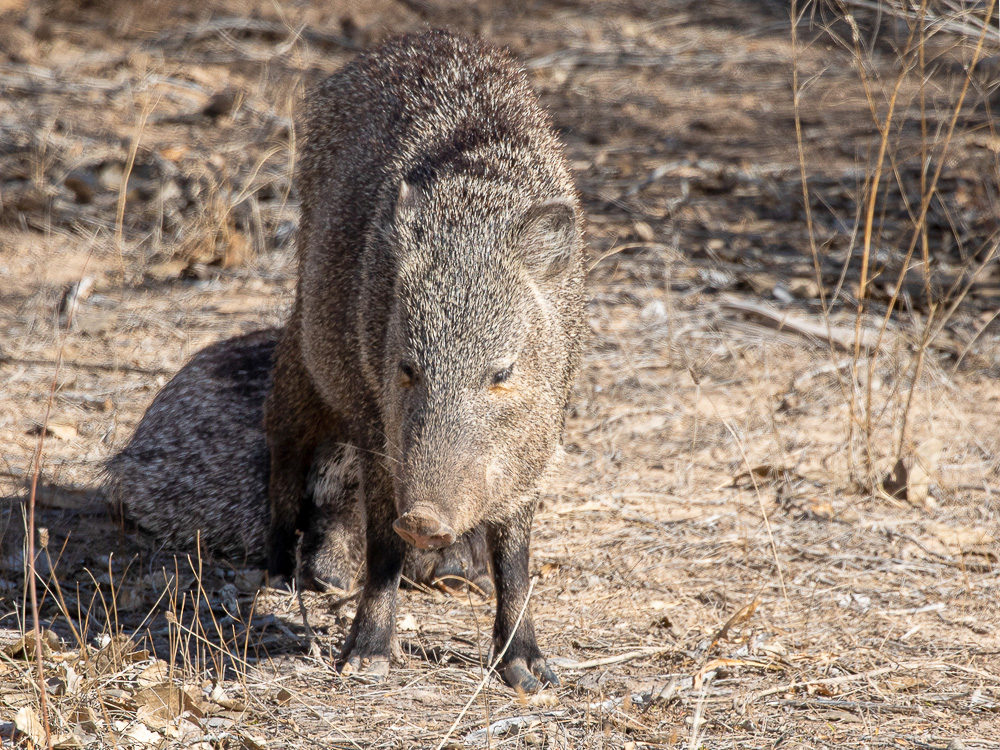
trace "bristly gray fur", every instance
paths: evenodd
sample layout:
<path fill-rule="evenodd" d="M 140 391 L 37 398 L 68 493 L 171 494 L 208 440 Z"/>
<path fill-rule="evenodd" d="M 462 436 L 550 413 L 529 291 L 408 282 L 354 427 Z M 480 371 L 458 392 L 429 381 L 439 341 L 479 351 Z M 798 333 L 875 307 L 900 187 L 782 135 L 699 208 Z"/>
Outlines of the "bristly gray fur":
<path fill-rule="evenodd" d="M 577 198 L 559 142 L 522 69 L 503 51 L 440 30 L 395 38 L 357 58 L 310 92 L 306 101 L 297 184 L 303 208 L 299 240 L 299 277 L 294 311 L 277 351 L 274 386 L 266 407 L 266 426 L 271 454 L 269 568 L 275 575 L 289 572 L 288 540 L 311 523 L 301 502 L 309 470 L 303 458 L 325 439 L 345 440 L 358 447 L 368 526 L 368 579 L 341 659 L 346 668 L 380 671 L 388 667 L 397 579 L 406 547 L 393 528 L 413 543 L 432 547 L 478 528 L 490 539 L 498 596 L 495 642 L 501 648 L 517 624 L 503 667 L 508 681 L 528 689 L 536 676 L 556 680 L 539 653 L 529 618 L 517 619 L 527 591 L 527 548 L 537 483 L 560 443 L 565 403 L 580 360 L 584 328 L 581 221 Z"/>
<path fill-rule="evenodd" d="M 264 563 L 269 513 L 267 501 L 268 456 L 263 426 L 263 404 L 270 387 L 274 350 L 281 330 L 269 329 L 219 342 L 197 353 L 156 396 L 126 446 L 106 464 L 104 491 L 114 510 L 173 550 L 195 552 L 199 540 L 203 550 L 238 563 L 257 565 Z M 302 540 L 303 579 L 347 588 L 356 577 L 363 580 L 364 512 L 357 453 L 353 446 L 327 441 L 317 448 L 306 500 L 315 510 L 312 523 Z M 407 558 L 407 577 L 416 583 L 431 584 L 442 578 L 457 578 L 466 573 L 479 587 L 491 592 L 483 539 L 471 537 L 444 553 L 415 552 Z"/>

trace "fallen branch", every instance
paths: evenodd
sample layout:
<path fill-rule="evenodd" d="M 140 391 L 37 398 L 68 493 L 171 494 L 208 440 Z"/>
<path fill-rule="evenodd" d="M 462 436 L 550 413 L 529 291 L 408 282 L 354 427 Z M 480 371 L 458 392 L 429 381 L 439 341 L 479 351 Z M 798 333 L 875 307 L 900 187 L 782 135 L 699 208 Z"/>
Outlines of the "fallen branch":
<path fill-rule="evenodd" d="M 853 350 L 855 343 L 855 332 L 853 328 L 823 324 L 794 317 L 784 312 L 772 308 L 764 304 L 732 298 L 722 300 L 723 307 L 752 315 L 774 325 L 780 330 L 786 330 L 810 338 L 822 340 L 847 351 Z M 879 332 L 873 329 L 863 329 L 859 332 L 861 348 L 871 350 L 878 346 Z M 891 339 L 883 337 L 882 344 L 890 343 Z"/>

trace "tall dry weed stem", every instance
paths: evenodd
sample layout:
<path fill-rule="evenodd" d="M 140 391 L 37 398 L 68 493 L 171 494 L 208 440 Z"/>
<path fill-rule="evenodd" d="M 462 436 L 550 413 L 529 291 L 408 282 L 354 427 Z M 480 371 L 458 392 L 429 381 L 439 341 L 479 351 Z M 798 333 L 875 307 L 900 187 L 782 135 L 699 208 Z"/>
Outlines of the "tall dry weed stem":
<path fill-rule="evenodd" d="M 970 91 L 977 82 L 977 67 L 988 50 L 1000 50 L 1000 29 L 996 24 L 996 0 L 974 3 L 944 0 L 912 2 L 897 0 L 836 0 L 830 4 L 792 2 L 793 104 L 806 223 L 817 282 L 821 280 L 821 250 L 816 238 L 809 188 L 810 165 L 802 127 L 802 97 L 806 86 L 800 81 L 800 23 L 832 5 L 835 17 L 824 27 L 832 39 L 850 51 L 872 121 L 872 151 L 858 195 L 855 234 L 861 236 L 860 250 L 853 247 L 846 264 L 858 263 L 859 280 L 853 296 L 855 336 L 849 380 L 839 383 L 849 409 L 848 450 L 852 478 L 861 488 L 877 488 L 887 451 L 876 439 L 889 405 L 876 404 L 877 371 L 892 353 L 882 350 L 894 319 L 908 311 L 912 322 L 908 360 L 901 370 L 906 391 L 901 415 L 895 424 L 894 459 L 910 453 L 909 419 L 928 350 L 999 249 L 996 235 L 967 256 L 962 274 L 952 280 L 936 275 L 934 251 L 929 234 L 929 217 L 952 143 L 963 134 L 960 122 L 978 102 L 970 102 Z M 946 54 L 959 58 L 964 68 L 961 82 L 946 104 L 938 100 L 934 111 L 928 108 L 929 52 L 937 59 Z M 891 190 L 898 190 L 911 223 L 906 244 L 885 248 L 880 222 Z M 906 127 L 919 126 L 919 202 L 909 200 L 902 170 L 912 157 L 903 144 Z M 895 75 L 888 81 L 880 73 L 886 44 L 892 44 L 896 55 Z M 921 300 L 907 299 L 906 281 L 914 273 L 922 278 Z M 883 284 L 887 297 L 878 307 L 873 302 L 874 281 L 889 275 L 890 281 Z M 829 326 L 830 304 L 822 283 L 818 283 L 823 315 Z M 894 44 L 890 27 L 906 27 L 902 44 Z M 874 346 L 866 349 L 864 342 L 873 324 L 878 327 Z M 918 317 L 915 306 L 926 312 Z"/>

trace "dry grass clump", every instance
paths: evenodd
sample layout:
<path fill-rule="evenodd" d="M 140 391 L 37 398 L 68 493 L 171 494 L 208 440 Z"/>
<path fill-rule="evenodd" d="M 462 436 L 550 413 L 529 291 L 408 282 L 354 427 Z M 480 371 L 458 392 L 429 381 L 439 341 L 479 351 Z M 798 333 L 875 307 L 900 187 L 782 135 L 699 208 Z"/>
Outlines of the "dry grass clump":
<path fill-rule="evenodd" d="M 953 317 L 973 291 L 984 285 L 991 289 L 1000 232 L 996 219 L 1000 192 L 995 157 L 988 177 L 967 189 L 948 189 L 947 181 L 966 178 L 975 155 L 964 152 L 956 169 L 954 155 L 960 143 L 981 140 L 984 124 L 992 131 L 989 88 L 983 88 L 979 65 L 987 54 L 1000 48 L 1000 37 L 990 34 L 996 3 L 924 2 L 920 4 L 852 2 L 833 3 L 839 10 L 822 24 L 827 35 L 851 54 L 873 127 L 864 173 L 856 192 L 856 210 L 840 283 L 829 298 L 819 288 L 824 317 L 840 302 L 855 308 L 850 374 L 839 383 L 849 401 L 851 471 L 864 487 L 881 487 L 891 494 L 907 496 L 907 472 L 915 473 L 923 484 L 937 462 L 941 442 L 922 435 L 923 446 L 912 436 L 911 407 L 930 352 L 945 352 L 958 367 L 991 319 L 987 319 L 968 342 L 948 340 Z M 830 244 L 814 221 L 810 191 L 810 148 L 803 133 L 801 110 L 805 87 L 795 61 L 795 121 L 811 253 L 819 282 Z M 895 446 L 896 474 L 887 484 L 880 465 L 887 450 L 887 437 L 876 438 L 888 426 Z M 887 366 L 894 373 L 890 398 L 878 398 L 872 385 Z M 926 489 L 910 490 L 916 503 L 927 499 Z M 934 75 L 949 66 L 961 66 L 959 74 Z M 849 269 L 857 273 L 857 283 L 842 284 Z M 873 11 L 859 23 L 853 12 Z M 799 49 L 797 26 L 793 24 L 793 46 Z M 910 351 L 900 358 L 900 337 Z M 886 68 L 886 42 L 894 54 Z M 816 8 L 804 2 L 802 13 Z"/>

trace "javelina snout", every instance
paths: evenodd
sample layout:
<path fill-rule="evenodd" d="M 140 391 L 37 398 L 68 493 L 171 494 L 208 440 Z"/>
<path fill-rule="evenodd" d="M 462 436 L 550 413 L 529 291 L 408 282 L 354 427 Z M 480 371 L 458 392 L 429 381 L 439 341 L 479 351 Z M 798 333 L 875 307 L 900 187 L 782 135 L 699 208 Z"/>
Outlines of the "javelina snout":
<path fill-rule="evenodd" d="M 453 529 L 449 527 L 433 508 L 425 507 L 419 507 L 406 513 L 393 523 L 393 528 L 399 536 L 412 546 L 425 550 L 438 549 L 449 546 L 454 543 L 457 537 Z"/>

